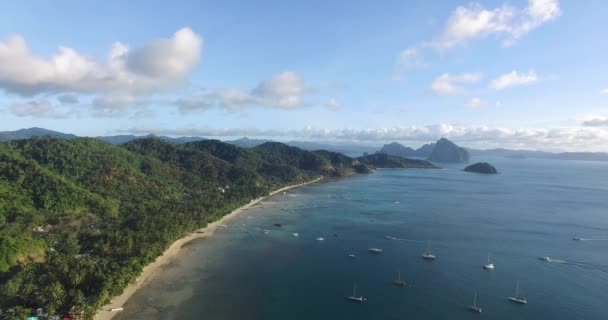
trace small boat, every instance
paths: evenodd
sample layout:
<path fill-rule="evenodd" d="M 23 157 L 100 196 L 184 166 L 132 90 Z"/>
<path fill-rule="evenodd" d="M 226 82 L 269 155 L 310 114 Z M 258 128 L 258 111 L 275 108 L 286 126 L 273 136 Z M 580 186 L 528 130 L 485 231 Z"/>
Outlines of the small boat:
<path fill-rule="evenodd" d="M 476 291 L 475 291 L 474 295 L 473 304 L 467 308 L 473 312 L 480 313 L 482 312 L 482 308 L 478 306 L 477 307 L 476 300 Z"/>
<path fill-rule="evenodd" d="M 390 240 L 398 240 L 398 238 L 391 236 L 385 236 L 385 239 Z"/>
<path fill-rule="evenodd" d="M 299 233 L 293 233 L 292 236 L 295 237 L 299 237 Z"/>
<path fill-rule="evenodd" d="M 108 311 L 114 312 L 121 311 L 123 311 L 123 307 L 118 307 L 120 308 L 112 308 Z"/>
<path fill-rule="evenodd" d="M 282 224 L 280 223 L 276 223 L 272 225 L 276 226 L 274 227 L 281 228 L 282 226 Z"/>
<path fill-rule="evenodd" d="M 485 264 L 483 265 L 483 269 L 490 270 L 494 270 L 495 267 L 493 263 L 490 262 L 490 257 L 488 254 L 488 257 L 487 264 Z"/>
<path fill-rule="evenodd" d="M 348 257 L 352 259 L 356 259 L 358 257 L 354 254 L 349 254 Z"/>
<path fill-rule="evenodd" d="M 427 247 L 425 251 L 422 255 L 423 259 L 428 260 L 433 260 L 437 259 L 436 255 L 435 255 L 430 252 L 430 249 L 427 243 Z"/>
<path fill-rule="evenodd" d="M 579 241 L 583 240 L 584 239 L 579 237 L 575 237 L 573 238 L 572 239 L 572 240 Z"/>
<path fill-rule="evenodd" d="M 509 300 L 516 303 L 523 304 L 527 304 L 527 300 L 523 297 L 520 297 L 519 295 L 518 288 L 519 290 L 518 280 L 516 286 L 515 295 L 512 297 L 508 297 Z"/>
<path fill-rule="evenodd" d="M 322 241 L 326 240 L 322 237 L 319 237 L 315 239 L 318 241 Z"/>
<path fill-rule="evenodd" d="M 263 230 L 264 234 L 267 235 L 270 233 L 270 230 Z"/>
<path fill-rule="evenodd" d="M 542 257 L 539 257 L 540 260 L 548 262 L 552 262 L 553 261 L 550 257 L 546 256 Z"/>
<path fill-rule="evenodd" d="M 383 253 L 383 250 L 378 248 L 372 248 L 368 249 L 368 252 L 372 254 L 378 254 Z"/>
<path fill-rule="evenodd" d="M 397 279 L 393 281 L 394 286 L 405 287 L 406 283 L 405 281 L 401 279 L 401 276 L 399 271 L 398 273 L 398 277 Z"/>
<path fill-rule="evenodd" d="M 362 303 L 366 301 L 367 300 L 365 297 L 361 296 L 357 296 L 356 289 L 357 291 L 357 286 L 355 281 L 354 286 L 353 295 L 348 297 L 348 300 L 359 303 Z"/>

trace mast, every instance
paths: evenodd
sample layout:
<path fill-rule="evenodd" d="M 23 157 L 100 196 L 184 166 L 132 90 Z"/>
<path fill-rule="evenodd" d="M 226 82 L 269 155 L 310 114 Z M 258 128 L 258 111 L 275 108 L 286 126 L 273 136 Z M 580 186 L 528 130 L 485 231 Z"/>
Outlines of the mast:
<path fill-rule="evenodd" d="M 356 290 L 357 286 L 355 281 L 354 286 L 353 296 L 356 297 Z"/>
<path fill-rule="evenodd" d="M 518 291 L 518 281 L 517 279 L 516 286 L 515 297 L 518 298 L 519 298 Z"/>

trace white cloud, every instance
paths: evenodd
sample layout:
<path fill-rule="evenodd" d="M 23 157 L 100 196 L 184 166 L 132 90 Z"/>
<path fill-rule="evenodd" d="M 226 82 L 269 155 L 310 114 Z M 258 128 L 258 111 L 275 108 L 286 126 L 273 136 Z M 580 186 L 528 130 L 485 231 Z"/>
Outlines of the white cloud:
<path fill-rule="evenodd" d="M 464 89 L 458 85 L 470 83 L 475 83 L 480 81 L 483 76 L 479 73 L 466 73 L 455 75 L 451 75 L 447 73 L 444 73 L 433 81 L 431 85 L 431 89 L 433 93 L 440 95 L 456 94 L 460 94 L 464 92 Z"/>
<path fill-rule="evenodd" d="M 302 95 L 305 90 L 304 80 L 297 74 L 294 72 L 288 71 L 280 74 L 268 80 L 262 81 L 252 92 L 252 96 L 259 100 L 261 104 L 277 107 L 277 108 L 288 109 L 298 108 L 303 106 Z"/>
<path fill-rule="evenodd" d="M 555 20 L 561 15 L 559 0 L 529 0 L 526 7 L 522 8 L 513 7 L 508 5 L 487 9 L 478 3 L 472 3 L 467 6 L 459 6 L 451 13 L 440 35 L 433 40 L 409 47 L 401 52 L 397 60 L 397 72 L 398 78 L 402 77 L 403 72 L 413 68 L 427 65 L 423 57 L 426 50 L 433 50 L 443 51 L 464 45 L 474 40 L 490 36 L 498 38 L 505 47 L 513 45 L 518 40 L 533 30 L 548 22 Z"/>
<path fill-rule="evenodd" d="M 311 105 L 307 98 L 316 91 L 311 89 L 298 74 L 292 71 L 286 71 L 260 82 L 252 89 L 248 91 L 237 88 L 224 88 L 215 90 L 207 94 L 198 96 L 180 99 L 175 103 L 182 113 L 199 111 L 203 111 L 213 107 L 217 107 L 228 110 L 236 110 L 248 107 L 253 107 L 260 106 L 286 110 L 297 109 Z M 328 104 L 328 107 L 333 108 L 339 107 L 340 102 L 334 99 L 333 103 Z"/>
<path fill-rule="evenodd" d="M 608 127 L 608 117 L 602 116 L 588 116 L 586 120 L 582 122 L 582 125 L 588 127 Z"/>
<path fill-rule="evenodd" d="M 600 90 L 600 94 L 604 95 L 608 95 L 608 88 Z"/>
<path fill-rule="evenodd" d="M 432 45 L 440 49 L 447 49 L 462 45 L 471 40 L 491 35 L 496 35 L 502 38 L 503 45 L 510 45 L 527 33 L 545 23 L 558 18 L 561 14 L 561 9 L 557 0 L 529 0 L 526 8 L 520 9 L 505 5 L 492 9 L 485 9 L 479 4 L 470 4 L 468 7 L 462 6 L 457 7 L 448 20 L 441 36 Z"/>
<path fill-rule="evenodd" d="M 531 84 L 537 82 L 538 78 L 534 70 L 531 70 L 526 73 L 520 73 L 514 70 L 514 71 L 502 75 L 492 80 L 490 84 L 490 88 L 497 90 L 501 90 L 505 89 L 509 87 L 525 85 Z"/>
<path fill-rule="evenodd" d="M 328 107 L 333 110 L 337 110 L 341 108 L 342 104 L 340 101 L 334 98 L 330 98 L 327 104 L 327 108 Z"/>
<path fill-rule="evenodd" d="M 471 108 L 476 108 L 480 106 L 482 102 L 480 98 L 476 97 L 473 97 L 466 105 L 466 107 Z"/>
<path fill-rule="evenodd" d="M 109 51 L 106 63 L 102 63 L 71 48 L 60 46 L 56 54 L 49 58 L 34 55 L 28 47 L 25 39 L 18 35 L 10 36 L 4 41 L 0 41 L 0 88 L 7 92 L 30 96 L 45 93 L 61 93 L 65 92 L 98 94 L 103 93 L 144 93 L 172 88 L 183 83 L 187 76 L 198 63 L 201 55 L 203 40 L 189 28 L 183 28 L 174 33 L 171 38 L 156 40 L 130 51 L 127 46 L 119 42 L 115 43 Z"/>
<path fill-rule="evenodd" d="M 445 124 L 435 125 L 356 129 L 336 129 L 307 127 L 299 130 L 263 130 L 252 128 L 239 129 L 227 128 L 223 129 L 205 128 L 175 128 L 171 129 L 133 128 L 120 131 L 121 133 L 144 134 L 154 133 L 159 135 L 182 136 L 227 137 L 262 137 L 282 139 L 302 139 L 329 142 L 355 142 L 373 144 L 379 144 L 392 141 L 401 141 L 414 146 L 436 140 L 442 137 L 446 137 L 464 146 L 474 148 L 496 148 L 558 150 L 567 150 L 574 151 L 578 150 L 605 151 L 608 140 L 608 131 L 601 128 L 585 127 L 567 127 L 547 129 L 537 128 L 507 128 L 484 126 L 468 126 Z"/>

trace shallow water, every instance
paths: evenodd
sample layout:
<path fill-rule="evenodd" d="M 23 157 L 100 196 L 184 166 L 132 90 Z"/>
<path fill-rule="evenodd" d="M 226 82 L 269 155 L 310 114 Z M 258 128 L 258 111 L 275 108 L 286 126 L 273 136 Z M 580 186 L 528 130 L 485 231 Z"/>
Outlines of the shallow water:
<path fill-rule="evenodd" d="M 467 319 L 478 316 L 466 311 L 475 290 L 484 316 L 494 319 L 603 319 L 608 318 L 608 178 L 608 164 L 595 162 L 501 159 L 489 159 L 501 171 L 500 175 L 484 175 L 461 172 L 459 165 L 440 170 L 379 170 L 374 174 L 331 180 L 306 186 L 275 196 L 248 210 L 211 238 L 199 240 L 184 248 L 177 260 L 153 276 L 149 285 L 132 297 L 117 319 L 405 319 Z M 347 301 L 355 281 L 368 302 L 360 306 Z M 517 305 L 506 301 L 514 292 L 516 281 L 520 282 L 520 291 L 528 300 L 528 305 Z M 432 262 L 423 260 L 420 255 L 428 245 L 439 258 Z M 391 285 L 399 270 L 408 284 L 404 289 Z M 482 270 L 489 253 L 496 267 L 494 271 Z M 370 255 L 366 250 L 371 247 L 383 248 L 384 254 Z M 540 256 L 550 256 L 554 262 L 540 261 Z M 573 236 L 592 240 L 574 242 Z M 347 258 L 347 254 L 356 254 L 358 259 Z M 388 235 L 402 240 L 386 240 Z"/>

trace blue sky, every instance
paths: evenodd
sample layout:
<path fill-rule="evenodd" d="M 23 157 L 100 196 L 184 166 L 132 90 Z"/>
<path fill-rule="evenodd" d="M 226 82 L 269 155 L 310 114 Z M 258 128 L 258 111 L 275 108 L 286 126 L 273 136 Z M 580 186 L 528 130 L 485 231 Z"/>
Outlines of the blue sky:
<path fill-rule="evenodd" d="M 296 2 L 274 1 L 240 2 L 234 1 L 146 1 L 85 3 L 81 1 L 26 1 L 4 4 L 0 16 L 0 131 L 35 126 L 83 135 L 137 134 L 196 135 L 224 138 L 241 136 L 377 144 L 395 140 L 414 146 L 445 136 L 470 147 L 502 147 L 551 150 L 608 151 L 608 42 L 606 38 L 608 5 L 605 1 L 511 0 L 503 1 L 306 1 Z"/>

